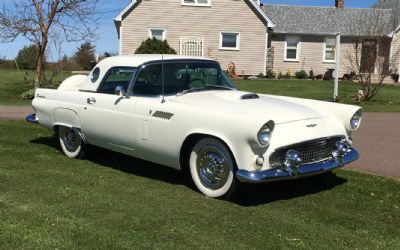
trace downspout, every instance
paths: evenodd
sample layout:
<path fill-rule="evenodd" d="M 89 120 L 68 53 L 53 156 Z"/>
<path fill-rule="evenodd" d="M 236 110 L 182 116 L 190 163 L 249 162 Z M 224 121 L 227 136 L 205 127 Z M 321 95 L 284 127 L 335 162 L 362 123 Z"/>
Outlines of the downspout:
<path fill-rule="evenodd" d="M 122 53 L 122 22 L 121 20 L 119 27 L 119 54 L 121 57 Z"/>
<path fill-rule="evenodd" d="M 268 28 L 266 29 L 265 38 L 264 54 L 264 61 L 263 74 L 265 77 L 266 73 L 267 64 L 267 60 L 268 52 L 267 54 L 268 48 Z"/>

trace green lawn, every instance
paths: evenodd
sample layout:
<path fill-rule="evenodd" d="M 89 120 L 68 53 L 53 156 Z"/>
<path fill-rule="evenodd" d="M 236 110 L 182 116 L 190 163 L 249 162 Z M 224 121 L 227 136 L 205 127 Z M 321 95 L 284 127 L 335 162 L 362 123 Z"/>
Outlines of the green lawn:
<path fill-rule="evenodd" d="M 0 69 L 0 105 L 30 105 L 32 101 L 22 99 L 21 95 L 24 91 L 29 90 L 34 88 L 33 84 L 35 76 L 34 71 L 28 71 L 26 76 L 24 70 L 19 71 L 15 70 L 4 70 Z M 71 75 L 69 72 L 64 72 L 63 75 L 59 75 L 54 79 L 59 82 L 60 82 L 67 77 Z M 51 72 L 47 71 L 46 75 L 50 76 Z"/>
<path fill-rule="evenodd" d="M 331 100 L 333 93 L 333 82 L 327 81 L 290 80 L 289 80 L 236 80 L 235 82 L 239 90 L 278 95 L 283 95 L 323 100 Z M 366 103 L 361 104 L 355 101 L 353 97 L 359 88 L 358 84 L 350 82 L 340 82 L 339 91 L 343 102 L 360 105 L 364 107 L 365 111 L 386 112 L 400 112 L 400 83 L 396 86 L 383 86 L 376 100 Z M 32 84 L 34 77 L 34 72 L 30 71 L 28 75 L 28 79 L 24 81 L 24 71 L 8 70 L 0 70 L 0 105 L 30 105 L 30 100 L 22 100 L 20 96 L 23 91 L 33 88 Z M 71 74 L 64 72 L 63 76 L 59 75 L 56 80 L 60 81 Z"/>
<path fill-rule="evenodd" d="M 189 187 L 179 172 L 147 162 L 92 147 L 85 160 L 68 159 L 61 153 L 51 132 L 40 127 L 22 122 L 0 121 L 0 249 L 125 249 L 129 248 L 188 249 L 288 249 L 292 248 L 307 249 L 400 249 L 400 182 L 389 179 L 342 170 L 316 177 L 293 181 L 259 185 L 245 185 L 232 202 L 207 198 Z"/>
<path fill-rule="evenodd" d="M 236 85 L 239 89 L 253 92 L 277 95 L 292 96 L 296 97 L 323 100 L 332 100 L 333 96 L 333 81 L 321 81 L 299 80 L 255 80 L 251 81 L 247 80 L 235 80 Z M 400 112 L 400 84 L 389 86 L 383 85 L 377 98 L 370 102 L 360 103 L 354 100 L 360 85 L 352 82 L 339 82 L 339 96 L 344 103 L 359 105 L 363 107 L 365 111 L 372 112 Z"/>

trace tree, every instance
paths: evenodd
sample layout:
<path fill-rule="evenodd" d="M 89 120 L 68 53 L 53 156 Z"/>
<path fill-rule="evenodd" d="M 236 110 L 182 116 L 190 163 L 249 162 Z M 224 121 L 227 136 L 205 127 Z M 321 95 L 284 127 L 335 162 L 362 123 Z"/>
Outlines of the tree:
<path fill-rule="evenodd" d="M 16 58 L 16 60 L 20 68 L 24 69 L 28 69 L 31 70 L 35 69 L 38 53 L 38 49 L 36 45 L 32 44 L 33 45 L 22 47 L 24 48 L 20 49 Z"/>
<path fill-rule="evenodd" d="M 3 42 L 10 42 L 21 36 L 26 38 L 38 47 L 38 52 L 37 59 L 35 67 L 36 71 L 35 82 L 35 88 L 39 87 L 44 75 L 45 58 L 45 54 L 51 33 L 62 35 L 67 42 L 85 40 L 93 38 L 95 29 L 97 28 L 98 16 L 96 13 L 96 5 L 99 0 L 10 0 L 5 3 L 3 1 L 0 11 L 0 37 Z"/>
<path fill-rule="evenodd" d="M 95 47 L 89 42 L 85 42 L 79 47 L 75 53 L 74 58 L 75 63 L 78 65 L 81 70 L 91 70 L 94 62 L 95 62 Z"/>
<path fill-rule="evenodd" d="M 376 97 L 386 77 L 396 73 L 398 69 L 399 55 L 399 50 L 392 50 L 393 45 L 399 44 L 399 36 L 396 29 L 397 25 L 397 17 L 391 16 L 391 11 L 376 8 L 371 10 L 366 10 L 363 15 L 358 16 L 351 28 L 353 34 L 355 35 L 352 48 L 345 56 L 349 63 L 352 71 L 358 76 L 361 88 L 358 94 L 359 101 L 369 101 Z"/>
<path fill-rule="evenodd" d="M 140 46 L 136 49 L 135 54 L 176 54 L 176 51 L 172 48 L 168 44 L 167 40 L 159 40 L 155 38 L 152 39 L 148 38 L 148 39 L 142 42 Z"/>

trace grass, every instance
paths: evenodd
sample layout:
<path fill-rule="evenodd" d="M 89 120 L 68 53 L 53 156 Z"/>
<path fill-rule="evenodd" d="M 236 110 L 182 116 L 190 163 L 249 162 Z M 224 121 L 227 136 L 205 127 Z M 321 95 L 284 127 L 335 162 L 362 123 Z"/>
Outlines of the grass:
<path fill-rule="evenodd" d="M 306 98 L 322 100 L 332 100 L 333 96 L 333 81 L 320 81 L 298 80 L 255 80 L 251 81 L 247 80 L 236 80 L 235 82 L 238 89 L 260 93 Z M 339 96 L 342 100 L 343 103 L 358 105 L 362 106 L 366 112 L 400 112 L 400 83 L 396 86 L 390 85 L 383 85 L 376 99 L 369 102 L 360 103 L 354 100 L 360 85 L 356 83 L 343 81 L 345 82 L 339 82 Z"/>
<path fill-rule="evenodd" d="M 190 188 L 178 171 L 108 151 L 92 147 L 85 160 L 67 159 L 59 150 L 57 140 L 52 136 L 52 132 L 41 127 L 21 122 L 0 121 L 0 249 L 126 249 L 130 248 L 187 249 L 239 249 L 243 248 L 260 249 L 400 249 L 400 182 L 389 179 L 342 170 L 320 176 L 292 181 L 258 185 L 245 185 L 232 202 L 207 198 Z"/>
<path fill-rule="evenodd" d="M 333 91 L 333 82 L 327 81 L 290 80 L 289 80 L 235 80 L 236 85 L 240 90 L 278 95 L 282 95 L 323 100 L 331 100 Z M 354 97 L 357 93 L 359 86 L 357 83 L 347 82 L 340 82 L 339 89 L 339 95 L 344 103 L 348 103 L 352 104 L 361 105 L 365 111 L 384 112 L 400 112 L 400 85 L 396 86 L 383 86 L 377 98 L 371 102 L 361 103 L 354 101 Z M 28 79 L 24 81 L 24 71 L 8 70 L 0 70 L 1 79 L 0 80 L 0 105 L 30 105 L 31 101 L 21 99 L 20 94 L 26 90 L 33 88 L 34 72 L 30 71 L 28 75 Z M 59 75 L 56 80 L 60 81 L 71 74 L 65 72 L 63 76 Z"/>
<path fill-rule="evenodd" d="M 0 69 L 0 105 L 19 105 L 17 106 L 25 105 L 31 105 L 31 100 L 22 99 L 21 95 L 23 92 L 34 88 L 33 84 L 35 76 L 35 73 L 32 71 L 28 71 L 26 76 L 24 70 L 19 71 L 15 70 L 6 70 Z M 64 72 L 63 76 L 59 75 L 54 79 L 59 82 L 60 82 L 71 74 Z M 47 70 L 46 75 L 50 76 L 51 72 Z"/>

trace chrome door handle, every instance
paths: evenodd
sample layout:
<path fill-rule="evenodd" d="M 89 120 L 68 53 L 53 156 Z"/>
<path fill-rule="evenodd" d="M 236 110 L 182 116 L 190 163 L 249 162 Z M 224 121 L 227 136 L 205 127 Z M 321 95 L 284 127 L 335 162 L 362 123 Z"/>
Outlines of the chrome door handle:
<path fill-rule="evenodd" d="M 87 103 L 90 104 L 96 103 L 96 99 L 92 97 L 93 98 L 87 98 Z"/>

